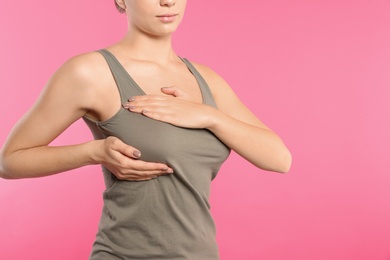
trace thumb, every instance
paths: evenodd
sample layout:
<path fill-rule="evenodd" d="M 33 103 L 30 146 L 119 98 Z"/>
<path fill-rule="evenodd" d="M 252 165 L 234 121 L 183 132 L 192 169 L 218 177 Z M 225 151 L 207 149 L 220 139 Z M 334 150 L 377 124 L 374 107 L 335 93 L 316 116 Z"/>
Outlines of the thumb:
<path fill-rule="evenodd" d="M 141 157 L 141 152 L 137 149 L 129 145 L 128 145 L 121 141 L 122 142 L 117 143 L 117 151 L 128 157 L 132 158 L 137 159 Z"/>
<path fill-rule="evenodd" d="M 185 92 L 183 91 L 179 88 L 175 86 L 170 86 L 172 87 L 165 87 L 161 88 L 161 90 L 164 94 L 171 95 L 175 97 L 180 97 L 185 96 Z"/>

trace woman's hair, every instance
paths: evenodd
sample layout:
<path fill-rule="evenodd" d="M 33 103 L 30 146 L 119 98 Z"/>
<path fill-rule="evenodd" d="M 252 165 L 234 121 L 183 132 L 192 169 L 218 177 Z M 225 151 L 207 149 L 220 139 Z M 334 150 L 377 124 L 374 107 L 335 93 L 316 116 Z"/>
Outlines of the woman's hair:
<path fill-rule="evenodd" d="M 115 4 L 115 5 L 117 9 L 120 13 L 125 13 L 125 9 L 124 9 L 118 5 L 119 4 L 115 1 L 117 0 L 114 0 Z"/>

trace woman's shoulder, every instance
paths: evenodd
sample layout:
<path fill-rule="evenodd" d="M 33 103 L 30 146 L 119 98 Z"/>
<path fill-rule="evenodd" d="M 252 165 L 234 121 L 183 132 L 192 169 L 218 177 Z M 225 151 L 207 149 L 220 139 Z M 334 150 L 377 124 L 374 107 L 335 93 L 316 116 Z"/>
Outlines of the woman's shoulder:
<path fill-rule="evenodd" d="M 110 70 L 104 58 L 100 53 L 94 51 L 91 52 L 80 54 L 70 58 L 53 74 L 46 86 L 46 93 L 57 93 L 57 96 L 71 97 L 73 103 L 77 103 L 86 110 L 98 113 L 99 112 L 109 109 L 109 107 L 101 105 L 102 98 L 109 99 L 113 88 L 112 87 L 115 82 L 112 77 Z M 112 100 L 118 99 L 114 92 L 111 96 L 113 96 Z"/>
<path fill-rule="evenodd" d="M 100 53 L 95 51 L 91 52 L 80 54 L 73 57 L 64 62 L 57 72 L 61 74 L 65 74 L 68 76 L 86 80 L 95 78 L 102 74 L 100 73 L 106 69 L 106 65 L 104 59 Z"/>
<path fill-rule="evenodd" d="M 57 69 L 49 80 L 46 89 L 58 90 L 64 93 L 75 93 L 79 94 L 86 93 L 90 93 L 98 89 L 110 76 L 110 72 L 105 63 L 105 61 L 101 54 L 94 52 L 88 52 L 71 57 L 66 61 Z"/>
<path fill-rule="evenodd" d="M 212 69 L 210 67 L 198 62 L 193 61 L 191 60 L 190 62 L 203 77 L 212 78 L 220 76 Z"/>
<path fill-rule="evenodd" d="M 209 86 L 214 95 L 221 91 L 225 91 L 223 89 L 230 88 L 228 84 L 221 75 L 220 75 L 214 70 L 208 66 L 197 62 L 191 61 L 191 63 L 202 76 L 205 80 Z"/>
<path fill-rule="evenodd" d="M 99 89 L 101 89 L 104 83 L 110 81 L 110 71 L 104 57 L 99 53 L 95 51 L 91 52 L 80 54 L 70 58 L 62 64 L 62 65 L 52 76 L 48 85 L 49 88 L 59 88 L 65 91 L 78 93 L 83 92 L 95 92 Z"/>

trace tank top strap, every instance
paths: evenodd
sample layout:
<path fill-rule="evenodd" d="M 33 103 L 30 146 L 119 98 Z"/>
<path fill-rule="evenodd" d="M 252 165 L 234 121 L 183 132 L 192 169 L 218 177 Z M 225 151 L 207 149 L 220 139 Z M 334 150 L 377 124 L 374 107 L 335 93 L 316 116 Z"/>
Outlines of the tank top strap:
<path fill-rule="evenodd" d="M 210 89 L 207 83 L 203 77 L 195 67 L 192 63 L 185 58 L 181 58 L 184 63 L 185 63 L 192 74 L 193 74 L 197 81 L 199 86 L 202 93 L 203 98 L 203 102 L 206 104 L 211 105 L 215 107 L 217 107 L 214 98 Z"/>
<path fill-rule="evenodd" d="M 103 49 L 99 49 L 101 50 L 97 50 L 97 52 L 101 53 L 105 59 L 110 69 L 119 91 L 121 99 L 122 104 L 123 103 L 127 102 L 128 98 L 135 95 L 139 95 L 139 94 L 134 88 L 130 87 L 132 83 L 129 79 L 127 73 L 119 62 L 113 54 L 107 50 Z"/>
<path fill-rule="evenodd" d="M 112 53 L 105 49 L 101 49 L 96 52 L 101 53 L 107 62 L 118 88 L 120 95 L 122 104 L 123 103 L 127 102 L 130 97 L 144 94 L 143 90 L 137 85 L 128 73 L 117 59 Z M 193 65 L 192 63 L 185 58 L 180 58 L 186 65 L 197 81 L 203 97 L 203 103 L 216 107 L 216 104 L 211 91 L 207 83 L 203 77 Z"/>

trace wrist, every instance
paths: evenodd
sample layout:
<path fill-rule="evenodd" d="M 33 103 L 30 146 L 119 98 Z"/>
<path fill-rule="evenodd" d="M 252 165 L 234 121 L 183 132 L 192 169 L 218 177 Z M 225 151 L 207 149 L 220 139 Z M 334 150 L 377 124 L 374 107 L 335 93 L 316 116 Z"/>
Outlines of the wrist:
<path fill-rule="evenodd" d="M 103 153 L 102 151 L 104 150 L 102 146 L 104 142 L 104 138 L 103 140 L 94 140 L 87 143 L 86 142 L 87 148 L 87 156 L 89 164 L 94 165 L 98 164 L 102 164 L 104 160 L 102 159 L 104 158 Z"/>
<path fill-rule="evenodd" d="M 213 107 L 209 107 L 209 112 L 208 110 L 206 114 L 205 112 L 206 117 L 205 122 L 206 120 L 206 124 L 205 128 L 213 132 L 218 126 L 222 116 L 223 116 L 222 112 L 217 109 Z"/>

